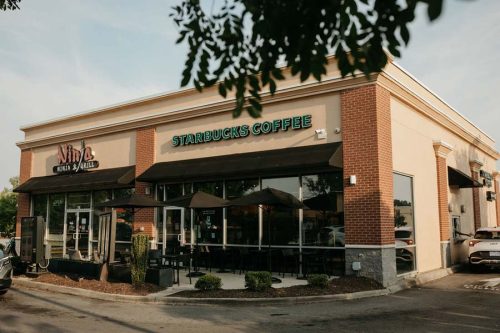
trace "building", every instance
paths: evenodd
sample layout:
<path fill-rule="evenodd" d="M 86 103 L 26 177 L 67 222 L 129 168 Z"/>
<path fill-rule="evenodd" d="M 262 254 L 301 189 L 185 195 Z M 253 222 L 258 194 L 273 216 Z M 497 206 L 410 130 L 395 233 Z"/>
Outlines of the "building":
<path fill-rule="evenodd" d="M 288 75 L 274 97 L 263 97 L 264 112 L 262 118 L 254 119 L 245 114 L 234 120 L 231 115 L 233 101 L 221 99 L 216 89 L 207 89 L 201 94 L 192 89 L 140 99 L 21 128 L 26 137 L 18 145 L 21 151 L 18 217 L 40 215 L 47 220 L 46 243 L 51 244 L 52 257 L 67 256 L 69 250 L 78 250 L 89 260 L 99 238 L 95 204 L 133 191 L 165 199 L 200 190 L 231 199 L 263 187 L 274 187 L 293 194 L 311 208 L 302 210 L 277 210 L 273 213 L 271 241 L 274 248 L 296 253 L 325 256 L 347 274 L 359 269 L 359 273 L 389 285 L 401 277 L 429 272 L 467 261 L 467 238 L 477 227 L 497 225 L 500 221 L 500 205 L 495 199 L 498 183 L 495 163 L 499 156 L 493 140 L 395 63 L 389 63 L 384 71 L 367 79 L 363 76 L 342 78 L 331 58 L 327 77 L 321 82 L 310 81 L 303 83 Z M 171 207 L 164 209 L 144 209 L 137 213 L 133 224 L 123 211 L 117 232 L 118 249 L 126 252 L 132 232 L 145 232 L 151 236 L 151 246 L 165 249 L 173 242 L 239 249 L 265 248 L 269 239 L 262 212 L 256 207 L 215 209 L 194 213 L 185 209 Z"/>

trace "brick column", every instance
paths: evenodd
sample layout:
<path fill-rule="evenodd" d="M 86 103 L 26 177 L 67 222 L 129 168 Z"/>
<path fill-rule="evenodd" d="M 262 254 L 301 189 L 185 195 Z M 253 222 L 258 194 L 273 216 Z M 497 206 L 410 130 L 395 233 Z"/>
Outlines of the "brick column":
<path fill-rule="evenodd" d="M 472 187 L 473 199 L 474 224 L 475 230 L 476 230 L 481 227 L 481 216 L 480 203 L 479 188 L 475 187 L 473 189 Z M 480 170 L 483 165 L 480 161 L 476 160 L 472 160 L 474 161 L 470 161 L 471 174 L 473 179 L 477 181 L 479 180 L 479 174 Z"/>
<path fill-rule="evenodd" d="M 499 226 L 500 226 L 500 196 L 499 198 L 500 192 L 499 194 L 500 188 L 499 190 L 500 173 L 497 171 L 493 173 L 493 175 L 494 187 L 496 195 L 495 205 L 496 209 L 496 225 Z"/>
<path fill-rule="evenodd" d="M 396 268 L 394 226 L 392 149 L 390 94 L 387 90 L 375 84 L 347 90 L 341 93 L 341 110 L 343 151 L 345 238 L 345 247 L 346 275 L 354 274 L 352 267 L 353 262 L 361 262 L 361 269 L 358 274 L 375 279 L 386 286 L 392 284 L 396 278 Z M 350 185 L 349 176 L 356 176 L 356 185 Z"/>
<path fill-rule="evenodd" d="M 17 204 L 16 229 L 16 237 L 20 237 L 21 231 L 21 218 L 23 217 L 30 216 L 30 195 L 27 193 L 19 193 L 17 197 Z M 19 180 L 19 184 L 23 183 L 30 179 L 32 175 L 32 152 L 30 148 L 25 150 L 21 150 L 20 167 Z"/>
<path fill-rule="evenodd" d="M 155 163 L 156 137 L 156 130 L 153 126 L 146 128 L 137 129 L 136 136 L 136 177 L 140 175 L 151 166 Z M 154 236 L 154 230 L 155 208 L 145 208 L 135 212 L 134 227 L 134 232 L 143 232 L 151 236 Z M 151 184 L 142 182 L 136 182 L 135 187 L 137 194 L 146 194 L 146 188 L 150 187 L 150 196 L 153 196 L 153 190 L 151 189 Z"/>
<path fill-rule="evenodd" d="M 440 229 L 441 253 L 441 264 L 443 268 L 450 267 L 451 263 L 450 234 L 450 219 L 448 205 L 449 201 L 448 196 L 448 171 L 446 158 L 452 150 L 452 146 L 442 141 L 434 141 L 433 146 L 435 151 L 436 161 L 437 182 L 439 223 Z"/>

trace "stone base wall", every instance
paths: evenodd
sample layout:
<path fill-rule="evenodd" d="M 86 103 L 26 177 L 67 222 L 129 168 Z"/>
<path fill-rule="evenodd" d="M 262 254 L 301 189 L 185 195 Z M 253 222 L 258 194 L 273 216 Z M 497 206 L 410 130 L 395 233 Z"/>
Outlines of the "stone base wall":
<path fill-rule="evenodd" d="M 346 266 L 345 269 L 346 275 L 357 275 L 373 279 L 381 283 L 385 287 L 392 285 L 396 282 L 396 256 L 394 247 L 386 247 L 382 248 L 345 248 L 345 262 Z M 353 271 L 352 266 L 353 262 L 360 262 L 362 268 L 357 272 Z"/>

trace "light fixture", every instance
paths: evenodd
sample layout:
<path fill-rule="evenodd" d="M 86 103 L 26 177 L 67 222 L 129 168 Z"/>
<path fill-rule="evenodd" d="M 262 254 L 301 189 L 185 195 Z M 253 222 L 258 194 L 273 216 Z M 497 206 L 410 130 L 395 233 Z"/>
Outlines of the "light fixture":
<path fill-rule="evenodd" d="M 150 195 L 151 193 L 151 188 L 150 186 L 146 186 L 144 190 L 145 190 L 145 195 Z"/>
<path fill-rule="evenodd" d="M 326 129 L 322 128 L 320 129 L 316 129 L 315 131 L 317 140 L 318 139 L 326 139 L 327 137 L 327 133 Z"/>
<path fill-rule="evenodd" d="M 357 179 L 356 175 L 351 175 L 349 178 L 349 184 L 352 185 L 356 185 L 357 181 Z"/>

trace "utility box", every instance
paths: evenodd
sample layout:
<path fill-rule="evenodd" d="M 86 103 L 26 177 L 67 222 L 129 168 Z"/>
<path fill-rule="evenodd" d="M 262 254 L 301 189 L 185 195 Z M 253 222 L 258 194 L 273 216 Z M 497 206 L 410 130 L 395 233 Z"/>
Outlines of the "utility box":
<path fill-rule="evenodd" d="M 45 225 L 45 220 L 41 217 L 23 217 L 21 220 L 21 235 L 20 256 L 22 262 L 38 264 L 43 264 L 44 258 L 44 247 Z"/>

